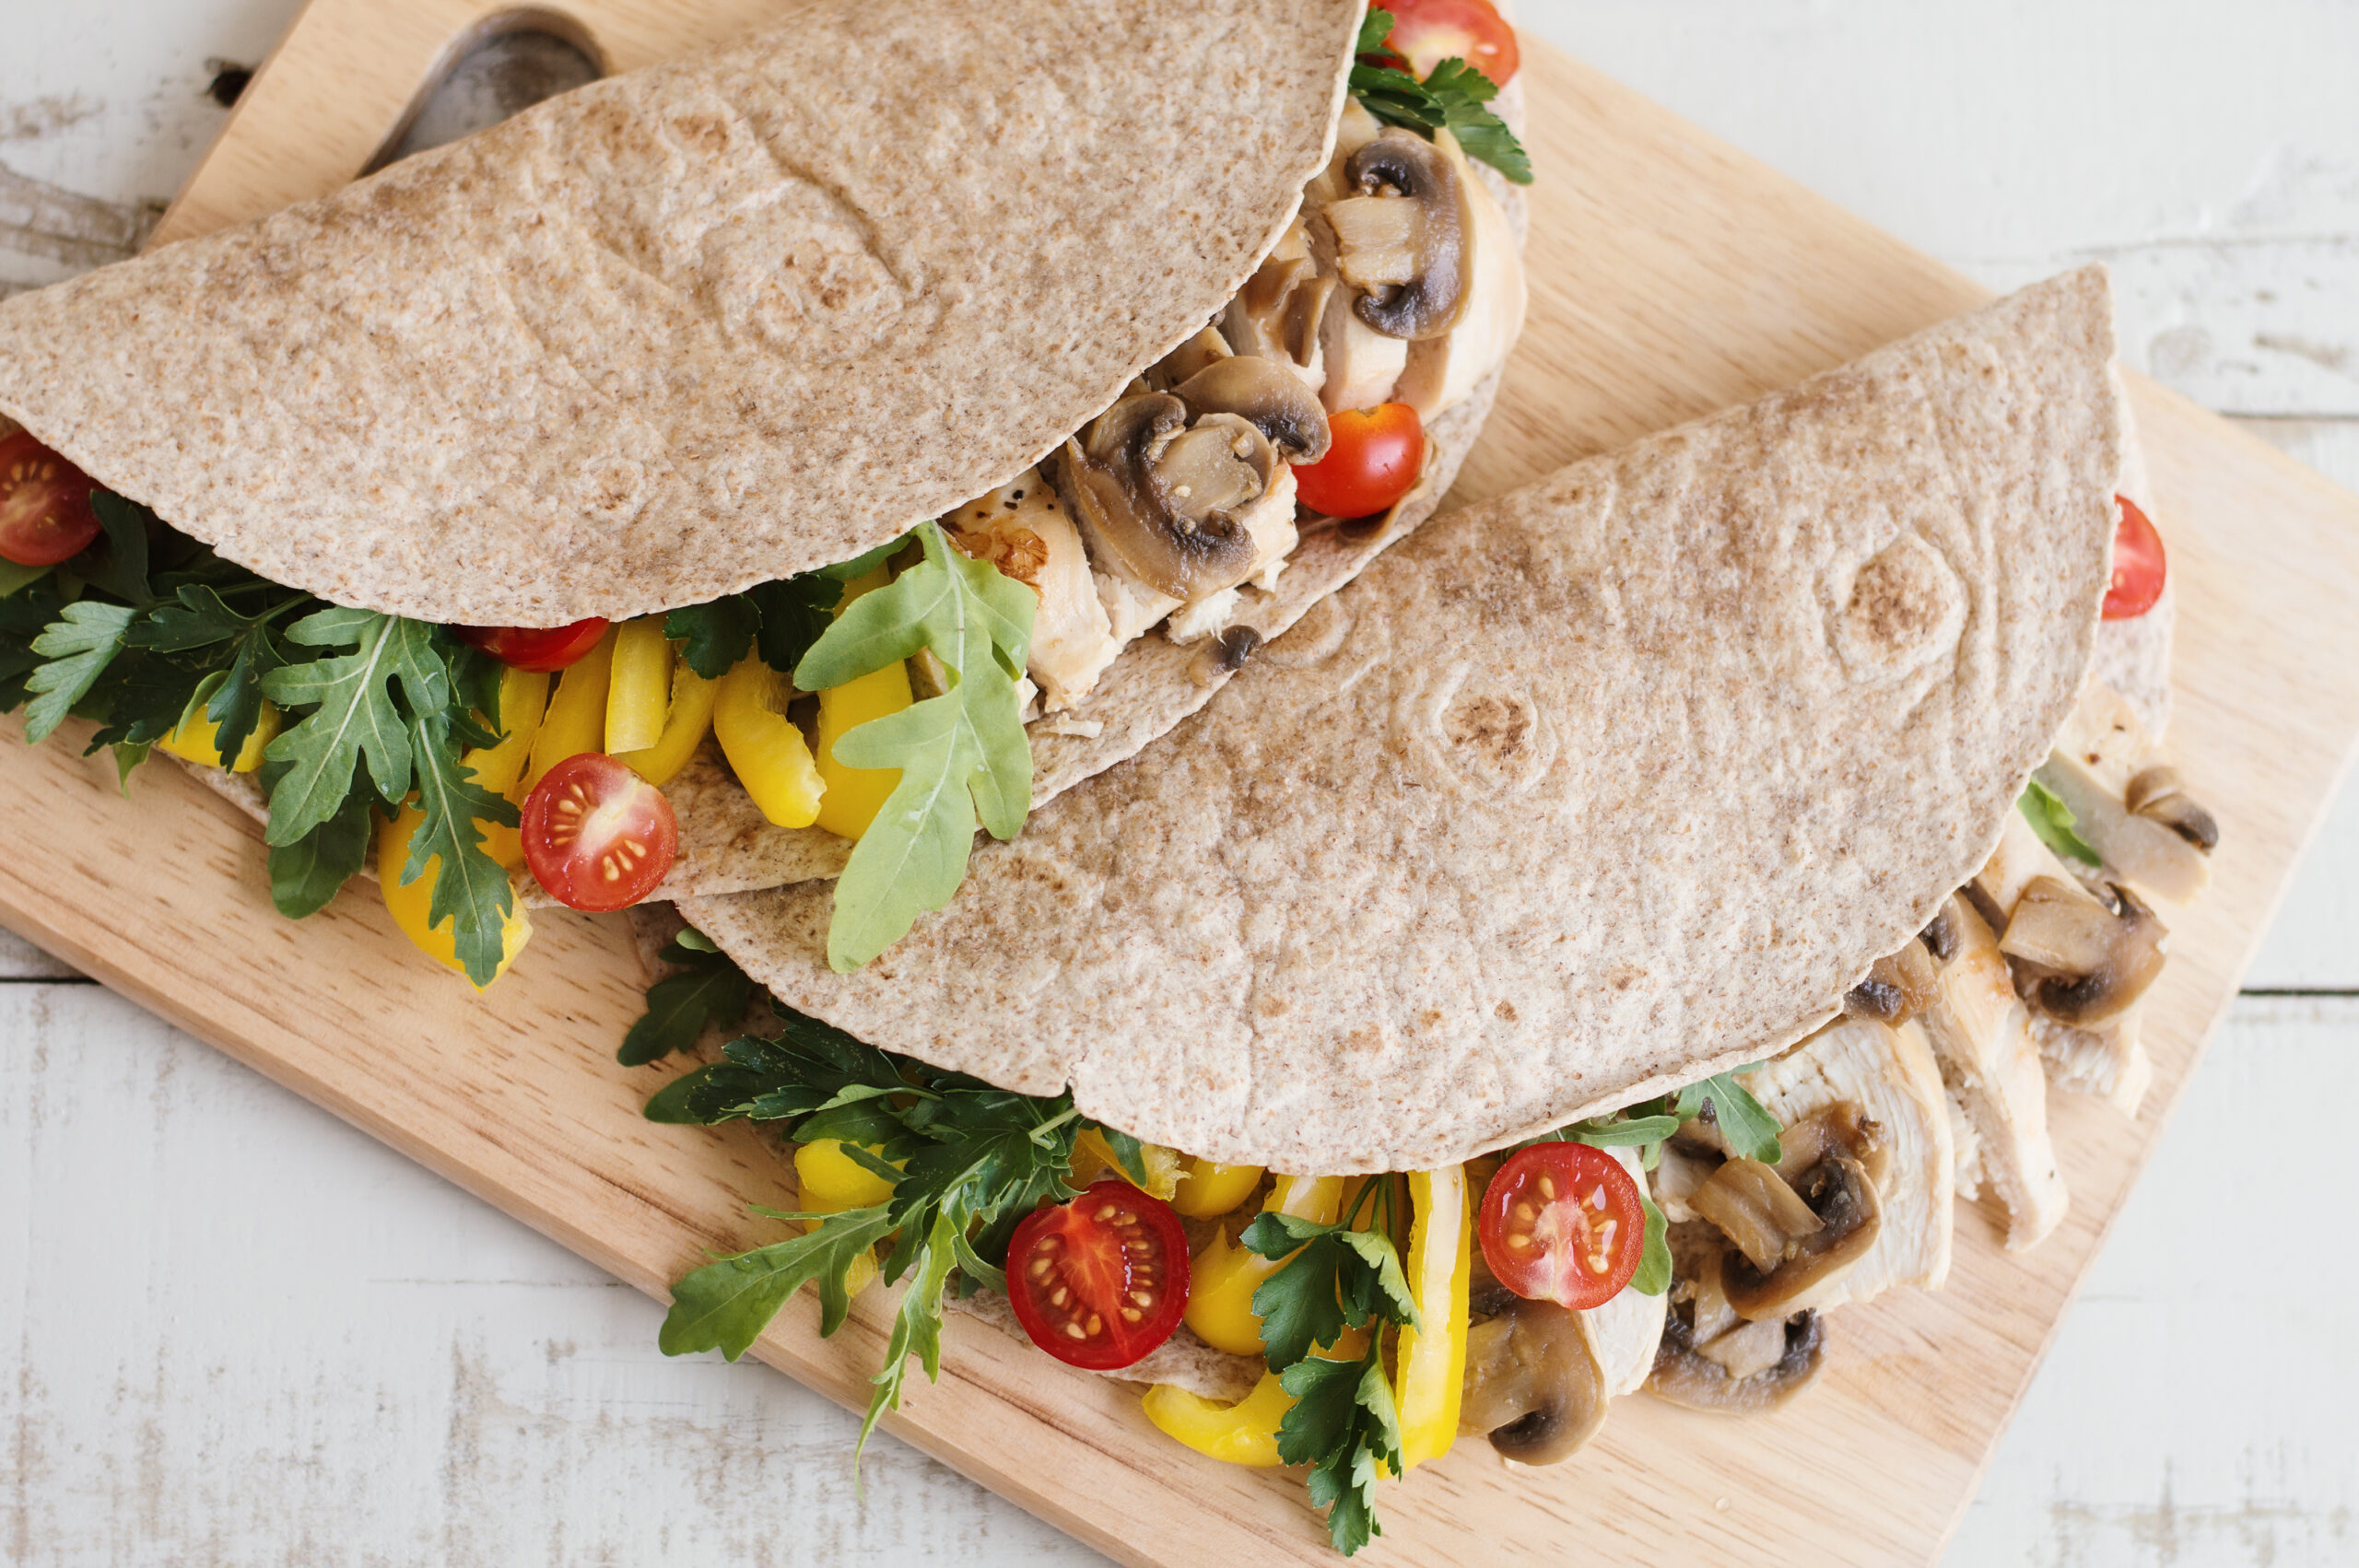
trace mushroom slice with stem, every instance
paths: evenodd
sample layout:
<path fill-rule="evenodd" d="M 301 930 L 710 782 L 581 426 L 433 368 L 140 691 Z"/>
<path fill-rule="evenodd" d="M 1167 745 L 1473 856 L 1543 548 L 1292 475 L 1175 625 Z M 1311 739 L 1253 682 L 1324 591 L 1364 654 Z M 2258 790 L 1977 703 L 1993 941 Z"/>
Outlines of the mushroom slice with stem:
<path fill-rule="evenodd" d="M 1528 306 L 1528 290 L 1520 252 L 1504 210 L 1469 166 L 1449 131 L 1436 133 L 1436 144 L 1456 166 L 1466 198 L 1469 222 L 1464 240 L 1465 295 L 1461 317 L 1448 333 L 1414 341 L 1392 392 L 1393 399 L 1410 404 L 1428 426 L 1444 412 L 1469 398 L 1482 380 L 1504 362 L 1522 330 Z"/>
<path fill-rule="evenodd" d="M 1824 1230 L 1825 1223 L 1803 1198 L 1768 1165 L 1750 1158 L 1730 1159 L 1689 1197 L 1689 1207 L 1723 1232 L 1756 1270 L 1773 1270 Z"/>
<path fill-rule="evenodd" d="M 1791 1235 L 1775 1265 L 1764 1269 L 1748 1256 L 1728 1261 L 1723 1276 L 1729 1302 L 1739 1316 L 1750 1321 L 1783 1316 L 1800 1309 L 1807 1293 L 1837 1281 L 1869 1254 L 1882 1229 L 1882 1212 L 1878 1194 L 1862 1161 L 1847 1150 L 1832 1150 L 1800 1179 L 1798 1195 L 1818 1223 L 1807 1232 Z"/>
<path fill-rule="evenodd" d="M 2076 884 L 2044 876 L 2028 883 L 2000 941 L 2000 951 L 2015 963 L 2018 987 L 2039 1011 L 2063 1024 L 2083 1027 L 2118 1018 L 2133 1005 L 2162 970 L 2166 932 L 2154 914 L 2124 888 L 2111 885 L 2096 896 Z"/>
<path fill-rule="evenodd" d="M 1487 1433 L 1491 1445 L 1504 1457 L 1530 1465 L 1550 1465 L 1572 1455 L 1602 1426 L 1612 1396 L 1577 1315 L 1555 1302 L 1509 1297 L 1496 1315 L 1470 1328 L 1461 1430 Z"/>
<path fill-rule="evenodd" d="M 1338 288 L 1328 298 L 1319 330 L 1320 353 L 1326 375 L 1320 394 L 1323 406 L 1332 413 L 1371 408 L 1391 400 L 1397 382 L 1406 369 L 1410 345 L 1405 340 L 1380 333 L 1362 322 L 1355 311 L 1355 297 L 1349 289 Z"/>
<path fill-rule="evenodd" d="M 1337 271 L 1359 294 L 1353 309 L 1363 323 L 1388 335 L 1411 341 L 1439 337 L 1456 326 L 1465 312 L 1468 297 L 1466 244 L 1473 223 L 1463 157 L 1407 129 L 1393 126 L 1352 155 L 1345 169 L 1351 194 L 1328 205 L 1320 215 L 1335 240 Z"/>
<path fill-rule="evenodd" d="M 2134 813 L 2078 757 L 2059 749 L 2034 776 L 2060 798 L 2074 818 L 2074 830 L 2104 861 L 2107 875 L 2167 902 L 2183 905 L 2196 897 L 2210 883 L 2209 866 L 2203 849 L 2165 823 Z M 2216 823 L 2211 835 L 2217 843 Z"/>
<path fill-rule="evenodd" d="M 1700 1352 L 1689 1327 L 1675 1311 L 1668 1320 L 1651 1375 L 1646 1386 L 1650 1393 L 1687 1408 L 1718 1413 L 1749 1415 L 1778 1410 L 1813 1379 L 1825 1360 L 1825 1329 L 1821 1313 L 1806 1309 L 1787 1318 L 1763 1320 L 1781 1328 L 1780 1353 L 1773 1364 L 1745 1375 L 1734 1375 L 1729 1366 Z"/>
<path fill-rule="evenodd" d="M 1176 388 L 1176 394 L 1200 420 L 1210 415 L 1226 414 L 1240 416 L 1259 430 L 1286 462 L 1315 463 L 1327 455 L 1332 440 L 1325 409 L 1301 380 L 1278 362 L 1255 356 L 1233 356 L 1215 360 Z"/>
<path fill-rule="evenodd" d="M 1285 367 L 1314 394 L 1321 391 L 1327 378 L 1320 328 L 1330 298 L 1339 286 L 1338 278 L 1320 274 L 1310 253 L 1305 226 L 1299 217 L 1280 244 L 1232 299 L 1221 320 L 1222 333 L 1238 354 L 1271 359 Z"/>
<path fill-rule="evenodd" d="M 1152 391 L 1167 392 L 1221 361 L 1234 357 L 1234 350 L 1217 325 L 1208 325 L 1173 350 L 1148 370 L 1144 378 Z"/>
<path fill-rule="evenodd" d="M 1231 587 L 1256 570 L 1257 543 L 1244 513 L 1270 494 L 1284 469 L 1274 447 L 1250 421 L 1235 414 L 1212 414 L 1190 424 L 1188 404 L 1170 393 L 1145 392 L 1123 398 L 1065 447 L 1059 477 L 1072 514 L 1085 532 L 1094 560 L 1156 594 L 1185 602 Z"/>
<path fill-rule="evenodd" d="M 2201 851 L 2208 854 L 2219 845 L 2220 833 L 2215 817 L 2186 792 L 2184 782 L 2175 769 L 2165 765 L 2142 769 L 2126 783 L 2123 805 L 2135 815 L 2162 824 Z"/>
<path fill-rule="evenodd" d="M 1845 996 L 1845 1012 L 1848 1016 L 1871 1018 L 1888 1024 L 1904 1023 L 1919 1014 L 1933 1000 L 1939 972 L 1933 954 L 1925 942 L 1914 938 L 1895 953 L 1877 961 L 1865 977 Z"/>

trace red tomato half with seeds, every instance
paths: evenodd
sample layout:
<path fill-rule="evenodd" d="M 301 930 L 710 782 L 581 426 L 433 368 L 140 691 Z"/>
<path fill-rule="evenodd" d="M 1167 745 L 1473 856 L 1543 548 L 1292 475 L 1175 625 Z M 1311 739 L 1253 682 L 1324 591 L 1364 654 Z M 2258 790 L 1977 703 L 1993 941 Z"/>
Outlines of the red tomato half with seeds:
<path fill-rule="evenodd" d="M 1422 81 L 1443 60 L 1454 57 L 1466 60 L 1496 86 L 1506 86 L 1520 67 L 1520 52 L 1515 31 L 1488 0 L 1375 0 L 1372 7 L 1391 11 L 1396 19 L 1387 44 Z"/>
<path fill-rule="evenodd" d="M 1330 517 L 1351 520 L 1384 512 L 1415 486 L 1424 467 L 1426 443 L 1420 417 L 1409 404 L 1390 402 L 1373 409 L 1339 412 L 1329 418 L 1332 441 L 1329 452 L 1319 463 L 1295 466 L 1298 502 Z"/>
<path fill-rule="evenodd" d="M 94 484 L 76 467 L 21 429 L 0 441 L 0 556 L 18 565 L 32 568 L 54 566 L 80 553 L 97 537 L 100 527 L 89 503 Z"/>
<path fill-rule="evenodd" d="M 2141 509 L 2125 497 L 2117 497 L 2120 513 L 2114 546 L 2111 579 L 2101 608 L 2104 620 L 2134 619 L 2150 612 L 2161 597 L 2167 575 L 2165 555 L 2158 532 Z"/>
<path fill-rule="evenodd" d="M 1544 1142 L 1522 1149 L 1502 1165 L 1485 1192 L 1478 1232 L 1485 1260 L 1497 1281 L 1526 1299 L 1551 1300 L 1575 1311 L 1596 1307 L 1618 1293 L 1633 1279 L 1644 1254 L 1646 1223 L 1643 1204 L 1635 1181 L 1620 1163 L 1604 1151 L 1574 1142 Z"/>
<path fill-rule="evenodd" d="M 521 835 L 526 863 L 542 887 L 561 903 L 576 909 L 603 912 L 625 908 L 642 900 L 661 883 L 677 857 L 678 833 L 675 813 L 660 790 L 623 764 L 602 753 L 581 753 L 555 766 L 531 792 L 522 812 Z"/>
<path fill-rule="evenodd" d="M 1039 1208 L 1016 1225 L 1005 1262 L 1010 1299 L 1017 1317 L 1035 1344 L 1066 1364 L 1100 1371 L 1130 1366 L 1168 1340 L 1180 1320 L 1189 1294 L 1190 1265 L 1184 1231 L 1170 1206 L 1116 1178 L 1096 1183 L 1069 1204 Z"/>
<path fill-rule="evenodd" d="M 563 626 L 548 628 L 453 626 L 452 630 L 463 641 L 496 658 L 511 667 L 532 673 L 553 673 L 564 670 L 588 654 L 608 629 L 608 620 L 593 616 Z"/>

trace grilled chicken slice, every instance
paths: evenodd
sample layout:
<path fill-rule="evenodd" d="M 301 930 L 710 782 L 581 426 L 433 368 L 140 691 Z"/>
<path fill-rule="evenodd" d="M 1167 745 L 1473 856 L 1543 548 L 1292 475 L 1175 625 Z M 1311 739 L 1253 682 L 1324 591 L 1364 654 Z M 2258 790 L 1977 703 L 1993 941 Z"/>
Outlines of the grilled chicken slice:
<path fill-rule="evenodd" d="M 2045 1238 L 2060 1222 L 2070 1203 L 2046 1124 L 2047 1080 L 2028 1010 L 2014 991 L 2009 966 L 1990 929 L 1966 898 L 1954 896 L 1946 911 L 1957 949 L 1937 976 L 1935 999 L 1919 1018 L 1944 1082 L 1975 1134 L 1979 1178 L 1992 1188 L 2009 1214 L 2007 1247 L 2019 1251 Z"/>
<path fill-rule="evenodd" d="M 2034 1013 L 2031 1025 L 2050 1081 L 2060 1089 L 2101 1097 L 2124 1116 L 2135 1118 L 2152 1081 L 2153 1066 L 2140 1037 L 2138 1011 L 2094 1026 L 2076 1027 Z"/>
<path fill-rule="evenodd" d="M 1124 643 L 1115 636 L 1095 585 L 1086 550 L 1054 488 L 1035 467 L 996 491 L 958 508 L 949 518 L 953 541 L 968 556 L 990 561 L 1004 574 L 1024 582 L 1039 595 L 1027 670 L 1042 692 L 1045 710 L 1068 708 L 1086 695 Z"/>
<path fill-rule="evenodd" d="M 1847 1101 L 1880 1126 L 1887 1153 L 1876 1188 L 1883 1220 L 1875 1242 L 1855 1265 L 1785 1305 L 1788 1313 L 1865 1301 L 1898 1285 L 1936 1289 L 1947 1276 L 1952 1254 L 1955 1156 L 1947 1094 L 1931 1047 L 1917 1022 L 1895 1027 L 1869 1019 L 1841 1019 L 1745 1078 L 1746 1086 L 1781 1123 L 1790 1127 Z"/>
<path fill-rule="evenodd" d="M 1664 1328 L 1669 1293 L 1646 1294 L 1625 1288 L 1601 1306 L 1579 1313 L 1583 1332 L 1608 1394 L 1617 1396 L 1638 1391 L 1651 1371 Z M 1617 1149 L 1606 1151 L 1620 1162 L 1644 1191 L 1649 1178 L 1633 1150 Z"/>

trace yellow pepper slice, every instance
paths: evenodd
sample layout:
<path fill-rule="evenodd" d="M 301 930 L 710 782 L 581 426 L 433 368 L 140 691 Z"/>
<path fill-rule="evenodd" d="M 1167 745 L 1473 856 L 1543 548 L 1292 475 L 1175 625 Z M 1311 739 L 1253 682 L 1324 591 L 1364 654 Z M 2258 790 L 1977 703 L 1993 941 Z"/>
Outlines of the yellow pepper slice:
<path fill-rule="evenodd" d="M 860 838 L 900 780 L 901 769 L 853 769 L 835 762 L 834 746 L 842 735 L 857 725 L 903 710 L 912 705 L 913 697 L 906 662 L 897 662 L 820 694 L 817 766 L 826 787 L 816 819 L 817 825 L 847 838 Z M 881 567 L 849 584 L 837 613 L 861 596 L 890 582 L 890 568 Z"/>
<path fill-rule="evenodd" d="M 843 1143 L 834 1140 L 816 1140 L 797 1146 L 793 1156 L 802 1210 L 815 1213 L 835 1213 L 884 1202 L 891 1196 L 892 1186 L 843 1153 Z M 857 1295 L 876 1279 L 874 1250 L 856 1255 L 847 1271 L 846 1282 L 849 1294 Z"/>
<path fill-rule="evenodd" d="M 505 797 L 521 809 L 528 793 L 524 782 L 532 751 L 546 708 L 550 674 L 509 668 L 503 673 L 500 696 L 501 741 L 493 747 L 470 750 L 462 760 L 475 783 Z M 511 872 L 524 864 L 519 828 L 479 821 L 486 835 L 486 851 Z"/>
<path fill-rule="evenodd" d="M 218 727 L 205 715 L 202 700 L 193 706 L 177 728 L 168 736 L 155 743 L 157 748 L 193 762 L 217 767 L 227 766 L 234 772 L 250 773 L 261 766 L 264 748 L 279 733 L 283 719 L 279 709 L 266 700 L 262 704 L 256 722 L 233 763 L 224 765 L 217 744 Z M 199 692 L 203 700 L 210 700 L 210 692 Z"/>
<path fill-rule="evenodd" d="M 629 621 L 617 627 L 608 689 L 602 750 L 616 757 L 655 746 L 663 735 L 673 699 L 675 652 L 663 631 L 664 616 L 655 615 Z"/>
<path fill-rule="evenodd" d="M 1223 1405 L 1172 1385 L 1156 1385 L 1142 1397 L 1145 1415 L 1159 1430 L 1190 1447 L 1216 1459 L 1256 1468 L 1275 1468 L 1281 1464 L 1277 1447 L 1277 1428 L 1296 1399 L 1283 1388 L 1277 1375 L 1265 1372 L 1252 1392 L 1238 1404 Z"/>
<path fill-rule="evenodd" d="M 1081 1133 L 1074 1141 L 1074 1177 L 1076 1186 L 1086 1187 L 1108 1175 L 1129 1182 L 1132 1178 L 1099 1131 L 1093 1128 Z M 1143 1143 L 1139 1146 L 1146 1180 L 1143 1189 L 1151 1196 L 1168 1201 L 1182 1174 L 1182 1156 L 1160 1145 Z"/>
<path fill-rule="evenodd" d="M 456 954 L 455 920 L 447 916 L 439 928 L 428 924 L 431 901 L 440 869 L 439 856 L 428 860 L 419 878 L 405 886 L 399 883 L 415 833 L 424 814 L 414 803 L 405 803 L 392 820 L 380 824 L 376 847 L 379 884 L 387 908 L 398 928 L 423 952 L 454 972 L 464 973 Z M 532 934 L 532 926 L 522 899 L 514 900 L 502 930 L 502 955 L 493 978 L 505 974 Z"/>
<path fill-rule="evenodd" d="M 1191 1289 L 1182 1321 L 1208 1344 L 1233 1354 L 1260 1356 L 1264 1351 L 1260 1318 L 1250 1305 L 1255 1290 L 1285 1261 L 1267 1259 L 1230 1242 L 1225 1232 L 1216 1234 L 1192 1261 Z M 1263 1212 L 1281 1212 L 1323 1224 L 1334 1223 L 1343 1198 L 1343 1178 L 1280 1176 L 1263 1207 Z"/>
<path fill-rule="evenodd" d="M 611 754 L 619 761 L 659 788 L 670 781 L 685 767 L 711 728 L 720 683 L 700 676 L 683 660 L 671 672 L 671 693 L 663 721 L 656 742 L 643 749 Z M 610 699 L 609 720 L 611 735 L 613 703 Z"/>
<path fill-rule="evenodd" d="M 1407 1276 L 1425 1331 L 1403 1328 L 1397 1340 L 1395 1389 L 1404 1469 L 1448 1452 L 1457 1433 L 1464 1382 L 1470 1316 L 1471 1264 L 1473 1226 L 1469 1188 L 1461 1165 L 1407 1175 L 1413 1218 Z"/>
<path fill-rule="evenodd" d="M 1169 1199 L 1176 1211 L 1188 1217 L 1213 1218 L 1226 1214 L 1247 1199 L 1264 1174 L 1264 1167 L 1250 1165 L 1230 1165 L 1190 1157 Z"/>
<path fill-rule="evenodd" d="M 826 786 L 801 729 L 784 715 L 784 704 L 792 690 L 786 681 L 751 652 L 721 680 L 712 714 L 712 729 L 742 786 L 772 824 L 792 829 L 811 825 L 817 818 Z"/>
<path fill-rule="evenodd" d="M 604 750 L 611 671 L 620 629 L 611 627 L 591 652 L 558 674 L 555 693 L 549 699 L 530 752 L 530 765 L 524 780 L 527 794 L 554 766 L 574 755 Z"/>

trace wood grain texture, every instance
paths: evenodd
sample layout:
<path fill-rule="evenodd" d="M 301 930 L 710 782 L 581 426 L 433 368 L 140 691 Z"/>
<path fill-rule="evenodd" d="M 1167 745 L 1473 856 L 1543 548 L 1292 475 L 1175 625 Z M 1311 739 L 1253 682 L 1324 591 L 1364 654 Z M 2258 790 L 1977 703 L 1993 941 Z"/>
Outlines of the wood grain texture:
<path fill-rule="evenodd" d="M 611 930 L 548 920 L 526 966 L 481 1005 L 409 955 L 369 903 L 354 897 L 301 929 L 277 921 L 259 895 L 259 857 L 244 826 L 173 776 L 143 778 L 127 808 L 99 770 L 55 749 L 0 748 L 0 817 L 30 852 L 0 877 L 0 917 L 151 1006 L 421 1159 L 641 1289 L 656 1289 L 706 1241 L 746 1240 L 736 1200 L 779 1196 L 778 1164 L 756 1140 L 650 1129 L 632 1113 L 657 1073 L 622 1074 L 608 1053 L 632 1000 Z M 1472 1448 L 1391 1490 L 1379 1561 L 1472 1562 L 1518 1549 L 1546 1555 L 1573 1529 L 1608 1562 L 1801 1550 L 1837 1562 L 1922 1559 L 1935 1549 L 2153 1133 L 2068 1100 L 2057 1117 L 2078 1207 L 2066 1234 L 2028 1261 L 1999 1257 L 1989 1224 L 1967 1218 L 1957 1278 L 1944 1296 L 1896 1298 L 1838 1322 L 1844 1354 L 1819 1394 L 1765 1426 L 1723 1425 L 1640 1400 L 1625 1404 L 1600 1447 L 1559 1471 L 1512 1479 Z M 1533 325 L 1502 416 L 1462 491 L 1472 496 L 1834 362 L 1972 301 L 1971 287 L 1568 63 L 1541 54 L 1532 65 L 1543 174 Z M 2212 899 L 2181 927 L 2154 1033 L 2163 1083 L 2179 1083 L 2359 727 L 2350 629 L 2338 609 L 2355 575 L 2350 500 L 2169 397 L 2141 388 L 2140 401 L 2188 602 L 2179 743 L 2200 789 L 2224 802 L 2233 848 Z M 1317 1534 L 1294 1482 L 1200 1463 L 1151 1433 L 1119 1388 L 1062 1374 L 1024 1348 L 957 1324 L 943 1387 L 919 1391 L 903 1430 L 912 1440 L 1128 1562 L 1320 1560 Z M 763 1342 L 763 1355 L 839 1398 L 851 1395 L 882 1341 L 873 1301 L 843 1340 L 821 1345 L 801 1303 Z M 252 1010 L 255 996 L 285 996 L 291 968 L 317 1004 L 299 1028 Z M 1828 1490 L 1826 1476 L 1895 1477 L 1888 1488 Z M 178 841 L 181 857 L 133 859 L 135 845 Z"/>

